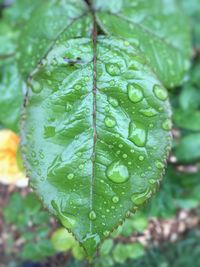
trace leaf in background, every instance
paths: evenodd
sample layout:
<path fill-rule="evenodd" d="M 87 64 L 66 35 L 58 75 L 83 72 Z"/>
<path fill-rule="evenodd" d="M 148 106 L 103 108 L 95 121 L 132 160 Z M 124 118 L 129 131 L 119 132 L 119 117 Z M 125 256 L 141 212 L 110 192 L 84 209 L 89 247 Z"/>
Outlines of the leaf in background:
<path fill-rule="evenodd" d="M 182 6 L 182 7 L 185 12 L 190 18 L 193 29 L 193 38 L 194 44 L 195 46 L 199 46 L 200 42 L 200 29 L 199 25 L 200 17 L 200 5 L 199 0 L 189 0 L 191 1 L 185 0 L 179 0 L 179 2 Z"/>
<path fill-rule="evenodd" d="M 89 256 L 92 256 L 100 242 L 129 215 L 129 211 L 133 211 L 147 201 L 157 189 L 162 176 L 171 141 L 171 113 L 167 93 L 155 76 L 144 63 L 144 59 L 139 52 L 126 42 L 114 38 L 98 37 L 96 46 L 91 38 L 79 38 L 67 40 L 68 36 L 59 40 L 50 51 L 42 64 L 38 66 L 37 70 L 29 80 L 30 87 L 25 110 L 25 121 L 22 133 L 22 149 L 27 167 L 28 174 L 31 178 L 31 183 L 33 187 L 43 200 L 46 207 L 59 218 L 62 224 L 71 231 L 86 250 Z"/>
<path fill-rule="evenodd" d="M 173 118 L 176 125 L 181 128 L 186 129 L 193 131 L 200 131 L 200 111 L 188 111 L 188 112 L 178 109 L 179 110 L 175 110 L 174 113 Z"/>
<path fill-rule="evenodd" d="M 54 44 L 62 34 L 66 32 L 69 36 L 71 35 L 74 37 L 80 37 L 91 34 L 91 19 L 89 15 L 83 17 L 88 10 L 88 8 L 84 2 L 85 1 L 79 0 L 57 1 L 49 0 L 51 1 L 45 1 L 41 4 L 39 8 L 35 10 L 32 15 L 25 28 L 22 32 L 19 41 L 19 48 L 21 55 L 19 62 L 20 71 L 26 76 L 30 74 L 30 72 L 34 70 L 38 62 L 42 60 Z"/>
<path fill-rule="evenodd" d="M 122 37 L 128 39 L 139 47 L 148 59 L 149 63 L 157 74 L 166 87 L 173 87 L 179 85 L 182 81 L 189 66 L 190 46 L 190 37 L 187 17 L 185 17 L 179 7 L 174 0 L 169 1 L 159 0 L 144 1 L 120 0 L 117 1 L 113 0 L 108 1 L 102 0 L 94 0 L 94 5 L 97 11 L 96 17 L 101 28 L 106 34 Z"/>
<path fill-rule="evenodd" d="M 23 82 L 19 73 L 18 68 L 16 61 L 16 44 L 19 33 L 14 29 L 7 23 L 4 20 L 0 22 L 0 123 L 4 125 L 4 127 L 8 128 L 16 132 L 20 131 L 19 130 L 19 122 L 20 112 L 23 101 L 24 96 L 22 90 Z"/>
<path fill-rule="evenodd" d="M 0 119 L 0 123 L 2 123 L 5 127 L 17 132 L 19 131 L 19 119 L 24 96 L 22 91 L 23 83 L 20 76 L 18 72 L 17 63 L 16 65 L 15 59 L 11 58 L 10 59 L 4 60 L 4 64 L 0 66 Z"/>
<path fill-rule="evenodd" d="M 180 142 L 175 149 L 175 154 L 178 160 L 184 162 L 190 162 L 196 160 L 200 158 L 200 133 L 196 133 L 194 134 L 190 134 L 185 137 L 182 138 Z"/>

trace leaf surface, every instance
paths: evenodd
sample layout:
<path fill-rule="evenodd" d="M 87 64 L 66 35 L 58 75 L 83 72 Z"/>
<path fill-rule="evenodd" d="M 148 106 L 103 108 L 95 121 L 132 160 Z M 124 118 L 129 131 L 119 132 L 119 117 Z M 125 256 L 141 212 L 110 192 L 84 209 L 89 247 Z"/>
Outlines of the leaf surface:
<path fill-rule="evenodd" d="M 148 59 L 150 65 L 157 74 L 166 87 L 173 87 L 181 83 L 189 66 L 189 57 L 191 48 L 188 21 L 174 0 L 167 1 L 163 0 L 142 1 L 138 0 L 134 1 L 130 0 L 112 0 L 108 1 L 104 0 L 93 0 L 97 20 L 103 31 L 107 34 L 121 37 L 129 40 L 138 46 L 145 54 Z"/>
<path fill-rule="evenodd" d="M 50 211 L 58 217 L 63 225 L 72 232 L 85 249 L 88 255 L 92 256 L 101 240 L 107 237 L 129 214 L 147 201 L 158 188 L 170 147 L 171 139 L 171 113 L 166 90 L 145 63 L 143 56 L 131 45 L 119 39 L 100 36 L 96 38 L 81 38 L 69 39 L 67 32 L 51 49 L 43 61 L 37 68 L 29 80 L 30 89 L 26 103 L 22 135 L 22 150 L 32 186 Z"/>

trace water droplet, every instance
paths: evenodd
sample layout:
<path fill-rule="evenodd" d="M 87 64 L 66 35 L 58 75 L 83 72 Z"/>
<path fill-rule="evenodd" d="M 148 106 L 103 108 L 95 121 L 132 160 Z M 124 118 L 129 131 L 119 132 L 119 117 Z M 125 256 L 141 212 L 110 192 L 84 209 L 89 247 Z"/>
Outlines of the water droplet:
<path fill-rule="evenodd" d="M 89 214 L 89 219 L 93 221 L 96 219 L 96 213 L 93 211 L 92 210 Z"/>
<path fill-rule="evenodd" d="M 156 161 L 155 164 L 158 169 L 163 169 L 165 166 L 162 162 L 158 161 Z"/>
<path fill-rule="evenodd" d="M 144 156 L 139 156 L 139 160 L 142 161 L 144 160 Z"/>
<path fill-rule="evenodd" d="M 131 45 L 130 44 L 128 41 L 124 41 L 124 45 L 127 46 Z"/>
<path fill-rule="evenodd" d="M 168 119 L 164 121 L 162 125 L 162 128 L 167 131 L 170 131 L 172 128 L 172 123 L 170 119 Z"/>
<path fill-rule="evenodd" d="M 140 147 L 144 147 L 146 143 L 147 139 L 147 132 L 143 124 L 131 122 L 129 128 L 129 138 L 136 146 Z"/>
<path fill-rule="evenodd" d="M 132 202 L 136 205 L 140 205 L 144 204 L 146 200 L 147 200 L 152 196 L 152 192 L 150 188 L 149 188 L 145 191 L 147 192 L 142 193 L 138 193 L 134 194 L 133 195 L 131 198 Z"/>
<path fill-rule="evenodd" d="M 106 64 L 106 71 L 112 76 L 116 76 L 120 75 L 121 71 L 121 70 L 118 64 L 114 63 L 116 64 L 112 64 L 108 63 L 110 64 Z"/>
<path fill-rule="evenodd" d="M 36 94 L 41 92 L 42 88 L 41 84 L 39 82 L 32 80 L 30 86 L 33 92 L 36 93 Z"/>
<path fill-rule="evenodd" d="M 113 163 L 108 167 L 107 171 L 107 175 L 110 180 L 115 183 L 123 183 L 127 181 L 129 177 L 129 175 L 127 167 L 122 164 L 119 162 L 115 162 Z"/>
<path fill-rule="evenodd" d="M 117 196 L 113 196 L 112 201 L 113 203 L 117 204 L 119 201 L 119 197 Z"/>
<path fill-rule="evenodd" d="M 164 101 L 168 98 L 168 94 L 166 89 L 164 87 L 160 87 L 162 86 L 156 84 L 155 86 L 154 84 L 153 91 L 156 97 L 160 100 Z"/>
<path fill-rule="evenodd" d="M 63 212 L 62 212 L 54 200 L 52 200 L 51 203 L 54 210 L 56 211 L 57 215 L 63 226 L 69 229 L 71 229 L 75 224 L 76 223 L 75 218 L 73 215 Z"/>
<path fill-rule="evenodd" d="M 69 103 L 66 103 L 65 106 L 65 111 L 67 112 L 71 111 L 72 107 L 73 106 Z"/>
<path fill-rule="evenodd" d="M 157 111 L 156 110 L 152 108 L 147 108 L 149 109 L 144 109 L 140 110 L 140 113 L 143 115 L 147 117 L 152 117 L 156 115 L 157 113 Z"/>
<path fill-rule="evenodd" d="M 80 166 L 79 164 L 79 168 L 81 171 L 84 167 L 84 165 L 82 163 Z"/>
<path fill-rule="evenodd" d="M 68 180 L 72 180 L 74 178 L 74 174 L 73 173 L 69 173 L 71 174 L 68 174 L 67 178 Z"/>
<path fill-rule="evenodd" d="M 110 117 L 106 117 L 105 120 L 105 125 L 110 128 L 113 128 L 116 124 L 116 120 L 112 117 L 108 116 Z"/>
<path fill-rule="evenodd" d="M 156 183 L 156 180 L 152 179 L 150 179 L 149 182 L 152 186 L 153 185 Z"/>
<path fill-rule="evenodd" d="M 128 90 L 128 96 L 130 100 L 134 103 L 136 103 L 140 102 L 143 98 L 143 94 L 142 89 L 139 85 L 135 84 L 129 84 L 127 88 Z"/>
<path fill-rule="evenodd" d="M 110 104 L 114 107 L 118 107 L 119 105 L 119 104 L 118 100 L 112 97 L 109 97 L 108 100 Z"/>
<path fill-rule="evenodd" d="M 82 88 L 81 84 L 76 84 L 74 87 L 75 90 L 80 90 Z"/>
<path fill-rule="evenodd" d="M 126 159 L 128 157 L 127 154 L 123 154 L 123 158 Z"/>
<path fill-rule="evenodd" d="M 107 237 L 109 236 L 109 231 L 104 231 L 103 234 L 106 238 Z"/>

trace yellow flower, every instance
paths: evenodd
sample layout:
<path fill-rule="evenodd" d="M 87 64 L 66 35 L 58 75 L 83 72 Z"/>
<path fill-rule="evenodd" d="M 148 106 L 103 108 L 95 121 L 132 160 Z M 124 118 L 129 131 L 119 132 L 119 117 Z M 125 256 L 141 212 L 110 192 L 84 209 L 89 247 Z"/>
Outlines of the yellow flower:
<path fill-rule="evenodd" d="M 18 148 L 19 148 L 19 144 L 20 140 L 18 135 L 17 135 L 13 132 L 9 130 L 1 130 L 0 133 L 0 182 L 4 184 L 12 184 L 20 186 L 26 186 L 27 184 L 27 180 L 25 177 L 24 173 L 19 170 L 16 157 Z"/>

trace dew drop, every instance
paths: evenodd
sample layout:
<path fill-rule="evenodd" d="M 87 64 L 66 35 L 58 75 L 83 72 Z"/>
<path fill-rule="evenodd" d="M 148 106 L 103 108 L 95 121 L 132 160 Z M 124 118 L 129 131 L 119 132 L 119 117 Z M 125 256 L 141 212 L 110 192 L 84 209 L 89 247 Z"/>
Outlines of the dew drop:
<path fill-rule="evenodd" d="M 118 64 L 112 64 L 108 63 L 110 64 L 106 64 L 106 70 L 108 73 L 109 74 L 112 76 L 116 76 L 120 75 L 121 71 L 121 70 Z"/>
<path fill-rule="evenodd" d="M 84 165 L 82 163 L 80 166 L 79 164 L 79 168 L 81 171 L 84 167 Z"/>
<path fill-rule="evenodd" d="M 119 104 L 118 100 L 112 97 L 109 97 L 108 100 L 110 104 L 114 107 L 118 107 L 119 105 Z"/>
<path fill-rule="evenodd" d="M 145 191 L 147 192 L 134 194 L 131 198 L 132 202 L 136 205 L 141 205 L 145 203 L 145 201 L 149 199 L 152 195 L 152 192 L 149 188 Z"/>
<path fill-rule="evenodd" d="M 106 238 L 107 237 L 109 236 L 109 231 L 104 231 L 103 234 Z"/>
<path fill-rule="evenodd" d="M 110 117 L 106 117 L 105 120 L 105 125 L 110 128 L 113 128 L 116 124 L 116 120 L 112 117 L 108 116 Z"/>
<path fill-rule="evenodd" d="M 136 146 L 140 147 L 144 147 L 146 143 L 147 139 L 147 132 L 145 128 L 142 124 L 138 123 L 131 122 L 129 128 L 129 138 Z"/>
<path fill-rule="evenodd" d="M 129 177 L 129 173 L 127 167 L 119 162 L 114 162 L 108 167 L 107 172 L 107 177 L 113 182 L 118 184 L 123 183 L 127 181 Z"/>
<path fill-rule="evenodd" d="M 69 173 L 71 174 L 68 174 L 67 178 L 68 180 L 72 180 L 74 178 L 74 174 L 73 173 Z"/>
<path fill-rule="evenodd" d="M 147 117 L 152 117 L 156 115 L 157 113 L 157 111 L 156 110 L 152 108 L 147 108 L 149 109 L 144 109 L 140 110 L 140 113 L 143 115 Z"/>
<path fill-rule="evenodd" d="M 142 161 L 144 160 L 144 156 L 139 156 L 139 160 Z"/>
<path fill-rule="evenodd" d="M 89 214 L 89 219 L 93 221 L 96 219 L 96 213 L 93 211 L 92 210 Z"/>
<path fill-rule="evenodd" d="M 164 121 L 162 125 L 162 128 L 167 131 L 170 131 L 172 128 L 172 123 L 170 119 L 168 119 Z"/>
<path fill-rule="evenodd" d="M 161 85 L 156 85 L 158 84 L 154 85 L 153 90 L 154 93 L 156 97 L 160 100 L 164 101 L 168 98 L 168 94 L 165 88 L 160 86 Z"/>
<path fill-rule="evenodd" d="M 70 214 L 63 212 L 62 212 L 56 203 L 55 200 L 52 200 L 51 203 L 52 206 L 55 211 L 56 211 L 57 215 L 63 226 L 69 229 L 70 229 L 75 225 L 76 221 L 74 216 Z"/>
<path fill-rule="evenodd" d="M 42 91 L 42 87 L 40 83 L 36 81 L 32 80 L 32 81 L 30 85 L 33 92 L 36 93 L 36 94 L 41 92 Z"/>
<path fill-rule="evenodd" d="M 165 166 L 162 162 L 158 161 L 156 161 L 155 164 L 158 169 L 163 169 Z"/>
<path fill-rule="evenodd" d="M 139 85 L 135 84 L 130 84 L 127 86 L 128 92 L 128 96 L 130 100 L 134 103 L 136 103 L 140 102 L 143 98 L 143 94 L 142 89 Z"/>
<path fill-rule="evenodd" d="M 67 112 L 71 111 L 72 107 L 73 106 L 69 103 L 66 103 L 65 108 L 66 113 Z"/>
<path fill-rule="evenodd" d="M 112 201 L 113 203 L 117 204 L 119 201 L 119 197 L 117 196 L 113 196 Z"/>

